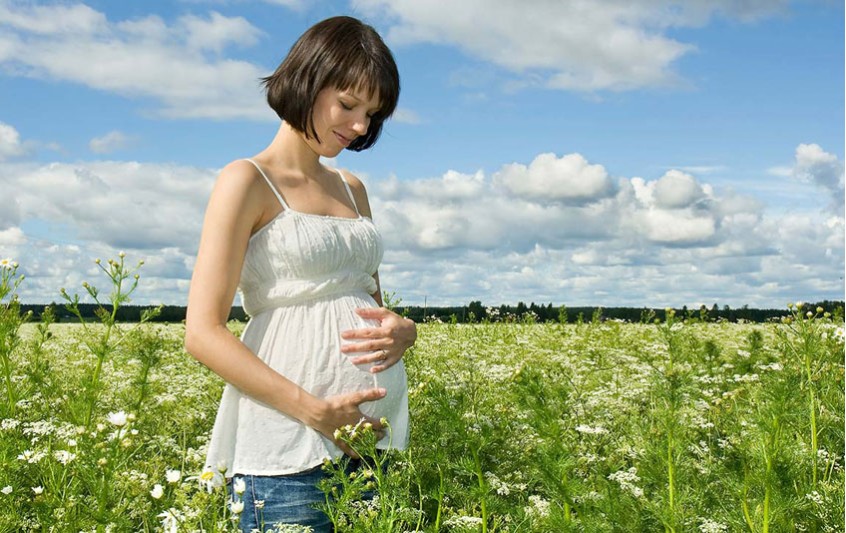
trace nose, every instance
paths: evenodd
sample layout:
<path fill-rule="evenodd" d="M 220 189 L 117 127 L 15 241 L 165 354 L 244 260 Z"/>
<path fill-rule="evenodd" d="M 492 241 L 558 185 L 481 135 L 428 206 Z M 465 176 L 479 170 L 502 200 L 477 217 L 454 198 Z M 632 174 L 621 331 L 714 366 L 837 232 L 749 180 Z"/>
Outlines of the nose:
<path fill-rule="evenodd" d="M 361 116 L 356 118 L 353 123 L 352 126 L 353 131 L 358 135 L 366 135 L 369 126 L 370 118 L 365 114 Z"/>

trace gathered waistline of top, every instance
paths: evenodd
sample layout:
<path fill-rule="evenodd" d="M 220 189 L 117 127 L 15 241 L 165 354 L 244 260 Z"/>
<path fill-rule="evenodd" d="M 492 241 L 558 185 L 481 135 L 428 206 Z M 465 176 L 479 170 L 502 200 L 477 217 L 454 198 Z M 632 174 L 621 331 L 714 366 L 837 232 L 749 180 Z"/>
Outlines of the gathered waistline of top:
<path fill-rule="evenodd" d="M 327 287 L 322 290 L 309 293 L 301 294 L 295 297 L 257 297 L 254 293 L 252 298 L 249 293 L 242 291 L 242 300 L 244 311 L 251 317 L 255 317 L 265 312 L 279 308 L 290 307 L 310 303 L 319 300 L 337 298 L 343 296 L 350 296 L 363 297 L 367 299 L 372 299 L 372 294 L 362 287 L 354 287 L 345 286 L 341 287 Z M 260 303 L 254 300 L 261 299 Z"/>

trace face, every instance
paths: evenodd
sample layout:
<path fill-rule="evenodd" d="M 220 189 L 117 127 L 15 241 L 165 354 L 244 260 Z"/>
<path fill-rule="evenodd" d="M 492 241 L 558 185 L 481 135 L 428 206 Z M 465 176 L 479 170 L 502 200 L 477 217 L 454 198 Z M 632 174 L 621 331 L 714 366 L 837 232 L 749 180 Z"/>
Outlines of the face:
<path fill-rule="evenodd" d="M 371 116 L 378 111 L 380 102 L 377 95 L 371 95 L 363 91 L 350 89 L 344 91 L 328 86 L 318 93 L 313 109 L 313 123 L 320 142 L 313 138 L 305 140 L 315 152 L 324 157 L 334 157 L 354 141 L 358 137 L 366 134 L 368 130 Z"/>

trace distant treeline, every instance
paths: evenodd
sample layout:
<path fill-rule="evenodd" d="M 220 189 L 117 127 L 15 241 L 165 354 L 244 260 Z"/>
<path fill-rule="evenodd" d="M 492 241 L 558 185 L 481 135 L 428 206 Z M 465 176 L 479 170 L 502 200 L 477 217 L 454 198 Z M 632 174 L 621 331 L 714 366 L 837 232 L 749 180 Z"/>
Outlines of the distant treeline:
<path fill-rule="evenodd" d="M 515 322 L 549 322 L 570 323 L 615 320 L 630 322 L 649 322 L 666 319 L 666 309 L 625 307 L 570 307 L 563 305 L 555 306 L 551 303 L 541 304 L 519 302 L 515 305 L 486 306 L 480 301 L 473 301 L 466 305 L 450 307 L 427 307 L 398 305 L 395 311 L 418 322 L 431 321 L 469 323 L 488 321 Z M 678 317 L 707 321 L 730 321 L 763 322 L 775 320 L 790 313 L 788 309 L 758 309 L 747 306 L 732 308 L 727 305 L 720 307 L 716 303 L 711 307 L 690 308 L 686 306 L 673 309 Z M 815 312 L 818 307 L 842 321 L 844 310 L 844 301 L 825 301 L 805 304 L 803 310 Z M 159 314 L 152 320 L 162 322 L 182 322 L 185 318 L 186 308 L 182 306 L 162 306 Z M 125 322 L 138 322 L 143 312 L 152 306 L 125 305 L 118 310 L 117 320 Z M 61 304 L 50 304 L 58 321 L 77 321 L 76 317 Z M 44 305 L 21 304 L 22 311 L 32 311 L 34 320 L 38 319 L 45 309 Z M 94 319 L 97 305 L 80 303 L 79 309 L 83 316 Z M 249 317 L 240 306 L 234 306 L 230 313 L 229 320 L 245 320 Z"/>

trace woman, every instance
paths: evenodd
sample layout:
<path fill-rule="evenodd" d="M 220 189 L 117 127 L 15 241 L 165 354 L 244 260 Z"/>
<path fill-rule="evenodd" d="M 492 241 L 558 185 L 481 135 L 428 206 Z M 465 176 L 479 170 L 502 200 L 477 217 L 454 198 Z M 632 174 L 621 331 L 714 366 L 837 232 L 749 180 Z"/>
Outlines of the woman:
<path fill-rule="evenodd" d="M 335 17 L 316 24 L 300 37 L 274 74 L 264 79 L 268 102 L 283 121 L 270 145 L 250 159 L 234 161 L 221 171 L 209 200 L 189 296 L 185 344 L 188 352 L 227 381 L 212 434 L 206 466 L 245 483 L 241 528 L 245 531 L 278 523 L 302 523 L 322 532 L 332 530 L 327 517 L 314 506 L 325 498 L 315 484 L 321 479 L 323 459 L 355 454 L 332 435 L 337 428 L 365 419 L 384 435 L 377 447 L 405 448 L 408 435 L 407 388 L 402 354 L 417 339 L 414 323 L 382 308 L 377 268 L 382 256 L 381 239 L 373 224 L 365 187 L 354 175 L 321 165 L 320 157 L 334 158 L 343 149 L 359 151 L 374 145 L 399 96 L 399 76 L 393 57 L 374 29 L 351 17 Z M 252 317 L 239 342 L 225 327 L 236 290 L 240 289 L 245 310 Z M 379 423 L 383 416 L 391 423 L 389 431 Z"/>

